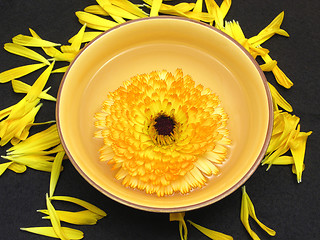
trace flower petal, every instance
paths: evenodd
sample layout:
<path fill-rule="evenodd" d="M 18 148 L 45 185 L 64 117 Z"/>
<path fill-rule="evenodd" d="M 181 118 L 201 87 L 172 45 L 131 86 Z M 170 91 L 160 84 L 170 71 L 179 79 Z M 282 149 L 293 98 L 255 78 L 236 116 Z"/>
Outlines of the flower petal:
<path fill-rule="evenodd" d="M 292 112 L 293 110 L 292 106 L 284 99 L 276 89 L 274 86 L 269 83 L 268 84 L 272 97 L 273 101 L 274 106 L 275 104 L 275 109 L 278 110 L 278 106 L 279 106 L 285 110 L 289 112 Z"/>
<path fill-rule="evenodd" d="M 269 234 L 269 235 L 273 236 L 277 233 L 275 231 L 267 227 L 258 220 L 255 213 L 254 207 L 247 193 L 246 194 L 246 189 L 244 185 L 242 188 L 242 195 L 241 210 L 240 217 L 241 221 L 249 234 L 254 240 L 260 240 L 260 239 L 257 235 L 251 228 L 249 224 L 249 215 L 259 224 L 261 228 Z"/>
<path fill-rule="evenodd" d="M 50 47 L 59 46 L 62 44 L 55 43 L 45 40 L 33 37 L 20 34 L 12 38 L 13 43 L 18 44 L 23 46 L 36 47 Z"/>
<path fill-rule="evenodd" d="M 179 213 L 170 213 L 169 218 L 170 221 L 178 221 L 179 223 L 179 228 L 180 236 L 181 240 L 187 240 L 188 230 L 184 219 L 185 213 L 183 212 Z"/>
<path fill-rule="evenodd" d="M 61 211 L 57 210 L 56 212 L 60 220 L 61 221 L 73 224 L 80 225 L 93 225 L 97 223 L 97 221 L 101 219 L 103 217 L 102 216 L 92 212 L 88 210 L 78 211 L 79 212 Z M 48 210 L 39 210 L 37 211 L 48 215 Z M 42 218 L 44 219 L 50 219 L 49 215 L 45 217 Z"/>
<path fill-rule="evenodd" d="M 17 173 L 22 173 L 26 171 L 27 169 L 26 165 L 14 162 L 12 162 L 12 164 L 7 168 Z"/>
<path fill-rule="evenodd" d="M 60 238 L 55 232 L 54 228 L 52 227 L 30 227 L 26 228 L 20 228 L 20 230 L 25 231 L 36 234 L 54 238 Z M 82 239 L 84 235 L 80 230 L 78 230 L 66 227 L 63 227 L 61 228 L 64 233 L 69 239 L 74 240 Z"/>
<path fill-rule="evenodd" d="M 97 15 L 108 16 L 110 15 L 99 5 L 89 5 L 91 6 L 87 6 L 84 10 L 85 12 Z"/>
<path fill-rule="evenodd" d="M 224 234 L 210 229 L 203 227 L 189 220 L 188 221 L 188 222 L 205 235 L 210 238 L 214 240 L 233 240 L 233 237 L 229 235 Z"/>
<path fill-rule="evenodd" d="M 1 163 L 0 166 L 0 176 L 4 173 L 13 162 L 8 162 L 4 163 Z"/>
<path fill-rule="evenodd" d="M 38 53 L 30 49 L 20 45 L 13 43 L 7 43 L 4 45 L 4 49 L 9 52 L 23 57 L 31 59 L 37 61 L 42 62 L 47 65 L 50 65 L 50 63 L 48 60 Z"/>
<path fill-rule="evenodd" d="M 150 13 L 150 17 L 157 16 L 159 15 L 159 11 L 162 3 L 162 0 L 152 0 L 151 8 Z"/>
<path fill-rule="evenodd" d="M 311 132 L 299 132 L 296 138 L 289 141 L 289 145 L 294 161 L 294 163 L 297 175 L 297 182 L 299 183 L 301 182 L 303 167 L 305 152 L 306 146 L 306 142 L 309 135 L 313 132 L 309 131 Z"/>
<path fill-rule="evenodd" d="M 11 81 L 11 80 L 19 78 L 37 70 L 45 66 L 47 64 L 41 63 L 39 64 L 32 64 L 14 68 L 0 73 L 0 83 L 3 83 Z"/>
<path fill-rule="evenodd" d="M 86 23 L 87 25 L 87 27 L 93 28 L 95 29 L 104 31 L 109 29 L 118 25 L 118 23 L 108 20 L 92 14 L 81 11 L 77 11 L 76 14 L 81 24 L 82 23 Z"/>
<path fill-rule="evenodd" d="M 104 217 L 107 214 L 104 211 L 97 207 L 85 201 L 81 200 L 77 198 L 66 196 L 52 196 L 50 199 L 52 200 L 65 201 L 73 203 L 83 207 L 87 209 L 92 212 Z"/>
<path fill-rule="evenodd" d="M 50 220 L 55 233 L 61 240 L 67 240 L 69 239 L 65 234 L 61 226 L 61 224 L 58 216 L 56 212 L 56 211 L 51 203 L 50 199 L 49 198 L 47 193 L 46 195 L 46 203 L 48 211 L 49 217 L 50 215 Z"/>
<path fill-rule="evenodd" d="M 127 11 L 141 18 L 147 17 L 149 15 L 143 11 L 143 10 L 138 7 L 133 3 L 127 0 L 110 0 L 110 2 L 114 5 L 126 10 Z"/>
<path fill-rule="evenodd" d="M 62 161 L 65 154 L 64 150 L 63 152 L 59 152 L 57 153 L 53 163 L 52 168 L 50 179 L 49 196 L 52 197 L 54 193 L 59 177 L 60 173 L 62 169 Z"/>
<path fill-rule="evenodd" d="M 89 42 L 91 41 L 103 33 L 104 32 L 98 31 L 92 31 L 88 32 L 84 32 L 83 38 L 82 39 L 82 43 Z M 75 37 L 76 36 L 74 36 L 67 41 L 70 43 L 72 43 L 74 41 Z"/>
<path fill-rule="evenodd" d="M 30 91 L 31 87 L 31 86 L 21 81 L 17 80 L 12 80 L 12 85 L 14 92 L 19 93 L 28 93 Z M 56 101 L 56 98 L 46 93 L 46 91 L 44 91 L 39 94 L 39 98 L 48 100 L 52 101 Z"/>

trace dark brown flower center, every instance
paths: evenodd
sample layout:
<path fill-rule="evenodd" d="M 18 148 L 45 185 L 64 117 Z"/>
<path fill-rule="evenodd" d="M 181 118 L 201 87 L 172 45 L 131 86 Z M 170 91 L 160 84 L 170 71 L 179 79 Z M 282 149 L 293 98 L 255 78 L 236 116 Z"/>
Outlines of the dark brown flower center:
<path fill-rule="evenodd" d="M 173 132 L 175 125 L 175 121 L 170 117 L 165 115 L 161 115 L 155 119 L 156 124 L 154 126 L 157 131 L 158 134 L 161 135 L 169 135 L 173 134 Z"/>

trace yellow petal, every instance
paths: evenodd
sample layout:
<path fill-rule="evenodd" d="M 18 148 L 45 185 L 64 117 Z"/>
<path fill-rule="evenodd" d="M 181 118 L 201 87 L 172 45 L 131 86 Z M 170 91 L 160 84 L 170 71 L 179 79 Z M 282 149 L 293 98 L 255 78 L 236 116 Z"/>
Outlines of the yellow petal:
<path fill-rule="evenodd" d="M 273 236 L 276 234 L 275 231 L 267 227 L 258 220 L 255 214 L 254 206 L 253 205 L 247 193 L 246 192 L 245 186 L 243 186 L 242 189 L 242 195 L 241 210 L 240 217 L 243 224 L 250 236 L 255 240 L 260 240 L 260 239 L 257 235 L 251 228 L 249 224 L 249 214 L 260 226 L 260 227 L 270 235 Z"/>
<path fill-rule="evenodd" d="M 221 3 L 220 8 L 221 14 L 224 19 L 227 14 L 231 6 L 231 2 L 233 1 L 230 0 L 225 0 Z"/>
<path fill-rule="evenodd" d="M 55 232 L 53 228 L 54 227 L 30 227 L 28 228 L 20 228 L 20 230 L 25 231 L 36 234 L 54 238 L 59 238 L 59 237 Z M 64 233 L 69 239 L 74 240 L 82 239 L 84 235 L 80 230 L 73 229 L 71 228 L 63 227 L 61 228 Z"/>
<path fill-rule="evenodd" d="M 50 179 L 49 196 L 52 197 L 54 193 L 58 180 L 60 175 L 62 163 L 63 158 L 65 154 L 65 152 L 58 152 L 54 160 L 51 173 Z"/>
<path fill-rule="evenodd" d="M 0 111 L 0 120 L 1 120 L 6 117 L 10 114 L 15 105 L 13 105 Z"/>
<path fill-rule="evenodd" d="M 7 43 L 4 45 L 4 49 L 9 52 L 23 57 L 31 59 L 37 61 L 45 63 L 46 65 L 50 65 L 50 62 L 45 58 L 43 56 L 32 50 L 23 46 L 13 43 Z"/>
<path fill-rule="evenodd" d="M 183 14 L 185 15 L 185 16 L 191 19 L 197 20 L 209 23 L 214 21 L 214 16 L 209 14 L 210 13 L 202 12 L 187 12 Z"/>
<path fill-rule="evenodd" d="M 108 16 L 110 15 L 99 5 L 89 5 L 91 6 L 87 6 L 84 10 L 85 12 L 97 15 Z"/>
<path fill-rule="evenodd" d="M 0 145 L 3 146 L 9 142 L 12 138 L 16 138 L 22 140 L 23 140 L 27 137 L 29 128 L 34 121 L 35 117 L 39 110 L 42 105 L 43 104 L 39 104 L 39 105 L 33 108 L 19 119 L 15 119 L 14 121 L 11 121 L 10 116 L 3 122 L 1 123 L 6 123 L 7 125 L 5 133 L 3 134 L 1 138 Z"/>
<path fill-rule="evenodd" d="M 275 60 L 271 60 L 273 61 L 269 61 L 264 64 L 260 65 L 261 70 L 266 72 L 271 71 L 272 71 L 277 64 L 277 61 Z"/>
<path fill-rule="evenodd" d="M 255 210 L 253 204 L 250 199 L 248 195 L 247 196 L 249 210 L 249 214 L 258 224 L 261 228 L 271 236 L 275 236 L 276 234 L 276 232 L 265 225 L 260 221 L 258 219 L 256 216 Z"/>
<path fill-rule="evenodd" d="M 306 142 L 309 135 L 313 132 L 309 131 L 311 132 L 299 132 L 296 138 L 295 139 L 291 139 L 289 143 L 290 150 L 292 154 L 297 175 L 297 182 L 299 183 L 301 182 L 303 167 L 305 152 L 306 146 Z"/>
<path fill-rule="evenodd" d="M 108 0 L 96 0 L 99 5 L 107 12 L 109 13 L 111 17 L 116 16 L 121 17 L 127 19 L 138 19 L 139 17 L 133 14 L 132 14 L 124 9 L 121 8 L 111 4 L 112 3 Z"/>
<path fill-rule="evenodd" d="M 189 220 L 187 221 L 196 228 L 205 235 L 210 238 L 214 240 L 233 240 L 233 237 L 216 231 L 209 229 L 208 229 L 197 224 Z"/>
<path fill-rule="evenodd" d="M 277 110 L 277 106 L 281 106 L 280 107 L 289 112 L 292 112 L 293 110 L 292 106 L 284 99 L 276 89 L 274 86 L 269 83 L 268 84 L 273 100 L 273 102 L 276 106 L 275 106 Z"/>
<path fill-rule="evenodd" d="M 48 172 L 51 172 L 52 170 L 53 163 L 47 160 L 49 157 L 50 161 L 52 157 L 33 155 L 29 155 L 21 156 L 19 155 L 15 156 L 9 155 L 11 156 L 1 156 L 2 158 L 7 159 L 16 163 L 18 163 L 26 166 L 30 168 L 32 168 L 36 170 Z"/>
<path fill-rule="evenodd" d="M 203 0 L 197 0 L 195 6 L 193 10 L 193 12 L 201 13 L 203 8 Z"/>
<path fill-rule="evenodd" d="M 63 67 L 53 70 L 52 73 L 64 73 L 68 70 L 69 66 L 70 65 Z"/>
<path fill-rule="evenodd" d="M 37 70 L 45 66 L 46 64 L 41 63 L 39 64 L 32 64 L 14 68 L 0 73 L 0 83 L 3 83 L 11 81 L 11 80 L 19 78 Z"/>
<path fill-rule="evenodd" d="M 95 29 L 104 31 L 109 29 L 118 25 L 118 23 L 108 20 L 92 14 L 80 11 L 78 11 L 77 10 L 76 15 L 81 23 L 86 23 L 88 28 L 89 27 L 91 28 L 93 27 Z"/>
<path fill-rule="evenodd" d="M 14 92 L 19 93 L 28 93 L 29 90 L 30 92 L 31 86 L 25 83 L 18 80 L 12 80 L 12 85 Z M 56 98 L 55 98 L 48 94 L 44 91 L 39 94 L 39 98 L 48 100 L 52 101 L 56 101 Z"/>
<path fill-rule="evenodd" d="M 40 150 L 41 151 L 54 147 L 60 144 L 60 140 L 57 129 L 56 125 L 53 125 L 48 128 L 29 137 L 27 139 L 12 147 L 7 150 L 7 155 L 25 155 L 38 154 Z"/>
<path fill-rule="evenodd" d="M 170 221 L 178 221 L 179 223 L 179 228 L 180 236 L 181 240 L 187 240 L 188 231 L 187 228 L 184 218 L 185 214 L 186 213 L 182 212 L 180 213 L 170 213 L 169 218 Z"/>
<path fill-rule="evenodd" d="M 31 102 L 38 98 L 43 89 L 47 82 L 52 71 L 54 65 L 54 61 L 39 77 L 32 86 L 26 96 L 26 100 L 29 102 Z"/>
<path fill-rule="evenodd" d="M 149 15 L 146 13 L 141 9 L 131 2 L 127 0 L 110 0 L 110 2 L 114 5 L 126 10 L 127 11 L 141 18 L 146 17 Z"/>
<path fill-rule="evenodd" d="M 286 75 L 278 66 L 278 65 L 274 67 L 272 71 L 275 77 L 277 82 L 282 86 L 288 89 L 292 87 L 293 85 L 293 83 Z"/>
<path fill-rule="evenodd" d="M 27 168 L 24 164 L 20 164 L 15 162 L 11 162 L 13 163 L 7 168 L 17 173 L 22 173 L 26 171 L 27 169 Z"/>
<path fill-rule="evenodd" d="M 294 164 L 294 161 L 292 156 L 281 156 L 279 157 L 273 161 L 273 164 L 276 165 L 289 165 Z"/>
<path fill-rule="evenodd" d="M 284 12 L 281 12 L 273 21 L 256 36 L 253 37 L 249 39 L 250 44 L 251 44 L 254 46 L 259 46 L 270 38 L 275 34 L 279 34 L 284 36 L 289 37 L 289 34 L 285 31 L 281 29 L 280 28 L 281 25 L 283 21 L 284 16 Z"/>
<path fill-rule="evenodd" d="M 73 203 L 83 207 L 87 209 L 92 212 L 104 217 L 107 214 L 104 211 L 97 207 L 85 201 L 81 200 L 77 198 L 66 196 L 54 196 L 50 198 L 52 200 L 65 201 Z"/>
<path fill-rule="evenodd" d="M 101 219 L 103 217 L 102 216 L 92 212 L 88 210 L 78 211 L 79 212 L 61 211 L 57 210 L 56 212 L 60 220 L 61 221 L 73 224 L 80 225 L 93 225 L 97 223 L 97 221 Z M 48 210 L 39 210 L 37 211 L 48 215 Z M 49 215 L 45 217 L 42 218 L 44 219 L 50 219 Z"/>
<path fill-rule="evenodd" d="M 36 47 L 50 47 L 59 46 L 62 44 L 55 43 L 45 40 L 33 37 L 20 34 L 12 38 L 13 43 L 18 44 L 23 46 Z"/>
<path fill-rule="evenodd" d="M 8 162 L 4 163 L 1 163 L 0 166 L 0 176 L 4 173 L 13 162 Z"/>
<path fill-rule="evenodd" d="M 49 217 L 50 215 L 50 220 L 55 233 L 60 239 L 65 240 L 69 239 L 64 232 L 61 226 L 61 224 L 58 216 L 56 212 L 56 211 L 51 203 L 50 199 L 49 198 L 47 193 L 46 195 L 46 203 L 48 211 Z"/>
<path fill-rule="evenodd" d="M 152 0 L 151 8 L 150 13 L 150 17 L 157 16 L 159 15 L 160 5 L 161 7 L 162 1 L 163 0 Z"/>
<path fill-rule="evenodd" d="M 81 47 L 81 45 L 84 33 L 86 26 L 86 24 L 84 24 L 79 31 L 74 37 L 74 39 L 71 45 L 72 46 L 61 46 L 62 53 L 63 52 L 65 52 L 78 53 Z"/>
<path fill-rule="evenodd" d="M 89 42 L 91 41 L 103 33 L 104 32 L 98 31 L 94 31 L 96 32 L 84 32 L 83 38 L 82 39 L 82 43 Z M 73 37 L 67 41 L 70 43 L 72 43 L 74 40 L 75 36 Z"/>

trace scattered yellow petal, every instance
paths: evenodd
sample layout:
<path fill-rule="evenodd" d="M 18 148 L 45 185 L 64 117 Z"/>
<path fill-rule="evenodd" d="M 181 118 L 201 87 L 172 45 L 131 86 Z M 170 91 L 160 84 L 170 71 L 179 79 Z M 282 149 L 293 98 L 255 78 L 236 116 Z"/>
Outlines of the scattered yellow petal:
<path fill-rule="evenodd" d="M 45 40 L 33 37 L 20 34 L 12 38 L 13 43 L 18 44 L 23 46 L 34 47 L 50 47 L 59 46 L 62 44 L 55 43 Z"/>
<path fill-rule="evenodd" d="M 86 24 L 84 24 L 79 31 L 74 37 L 74 39 L 71 45 L 72 46 L 61 46 L 61 51 L 65 53 L 78 53 L 80 50 L 82 41 L 86 26 Z"/>
<path fill-rule="evenodd" d="M 31 86 L 21 81 L 17 80 L 12 80 L 12 85 L 14 92 L 19 93 L 28 93 L 30 91 L 31 87 Z M 44 99 L 52 101 L 56 101 L 56 98 L 46 93 L 47 90 L 45 90 L 40 93 L 38 97 L 42 99 Z"/>
<path fill-rule="evenodd" d="M 58 216 L 56 212 L 56 211 L 51 203 L 51 202 L 49 198 L 47 193 L 46 196 L 46 203 L 48 211 L 49 217 L 50 215 L 50 220 L 54 231 L 58 237 L 62 240 L 67 240 L 69 239 L 64 232 L 61 226 L 61 224 Z"/>
<path fill-rule="evenodd" d="M 208 229 L 197 224 L 189 220 L 187 221 L 196 228 L 205 235 L 210 238 L 214 240 L 233 240 L 233 237 L 229 235 L 224 234 L 210 229 Z"/>
<path fill-rule="evenodd" d="M 200 13 L 202 12 L 203 6 L 203 0 L 197 0 L 194 7 L 193 12 Z"/>
<path fill-rule="evenodd" d="M 170 213 L 169 218 L 170 221 L 178 221 L 179 223 L 179 228 L 180 236 L 181 240 L 187 240 L 188 230 L 184 219 L 185 213 L 186 212 L 183 212 L 179 213 Z"/>
<path fill-rule="evenodd" d="M 64 73 L 68 70 L 69 66 L 70 65 L 63 67 L 53 70 L 52 73 Z"/>
<path fill-rule="evenodd" d="M 139 17 L 129 12 L 125 9 L 123 9 L 117 6 L 111 4 L 111 1 L 107 0 L 96 0 L 99 5 L 107 12 L 108 12 L 111 17 L 117 16 L 122 18 L 129 19 L 138 19 Z"/>
<path fill-rule="evenodd" d="M 38 53 L 30 49 L 20 45 L 13 43 L 7 43 L 4 45 L 4 49 L 9 52 L 23 57 L 31 59 L 37 61 L 45 63 L 46 65 L 50 65 L 50 63 L 48 60 Z"/>
<path fill-rule="evenodd" d="M 289 37 L 289 34 L 285 31 L 281 29 L 280 28 L 281 25 L 283 21 L 284 16 L 284 12 L 281 12 L 272 22 L 257 35 L 249 39 L 249 43 L 256 47 L 257 46 L 259 46 L 266 41 L 276 34 L 282 35 L 288 37 Z"/>
<path fill-rule="evenodd" d="M 150 17 L 157 16 L 159 15 L 159 11 L 162 3 L 162 0 L 152 0 L 151 8 L 150 13 Z"/>
<path fill-rule="evenodd" d="M 11 155 L 9 156 L 0 156 L 3 158 L 26 166 L 30 168 L 32 168 L 36 170 L 48 172 L 51 172 L 52 170 L 53 163 L 52 162 L 53 157 L 49 156 L 29 155 Z"/>
<path fill-rule="evenodd" d="M 103 217 L 102 216 L 92 212 L 88 210 L 79 211 L 77 212 L 63 211 L 57 210 L 56 212 L 60 220 L 61 221 L 66 222 L 71 224 L 82 225 L 93 225 L 97 223 L 97 221 L 101 219 Z M 37 211 L 48 215 L 48 210 L 39 210 Z M 42 218 L 44 219 L 50 219 L 49 215 L 45 217 Z"/>
<path fill-rule="evenodd" d="M 52 196 L 50 199 L 52 200 L 65 201 L 73 203 L 83 207 L 90 211 L 99 215 L 103 217 L 107 215 L 104 211 L 97 207 L 92 204 L 89 203 L 83 200 L 81 200 L 77 198 L 66 196 Z"/>
<path fill-rule="evenodd" d="M 299 132 L 296 138 L 294 139 L 290 139 L 289 142 L 290 151 L 291 151 L 294 161 L 295 169 L 297 176 L 297 181 L 299 184 L 302 180 L 302 175 L 304 160 L 306 146 L 306 142 L 309 135 L 311 135 L 312 132 L 311 131 L 306 133 L 304 132 Z"/>
<path fill-rule="evenodd" d="M 48 128 L 29 137 L 27 139 L 12 147 L 7 150 L 7 155 L 36 155 L 47 154 L 44 150 L 50 149 L 60 144 L 60 140 L 56 125 L 53 125 Z"/>
<path fill-rule="evenodd" d="M 0 83 L 3 83 L 11 81 L 11 80 L 19 78 L 37 70 L 47 65 L 43 63 L 39 63 L 41 64 L 32 64 L 14 68 L 0 73 Z"/>
<path fill-rule="evenodd" d="M 54 238 L 60 238 L 56 233 L 53 227 L 29 227 L 27 228 L 20 228 L 20 230 L 25 231 L 36 234 Z M 79 230 L 74 229 L 66 227 L 61 227 L 62 230 L 68 239 L 73 240 L 78 240 L 83 238 L 84 236 L 83 232 L 82 232 Z"/>
<path fill-rule="evenodd" d="M 269 88 L 272 96 L 274 109 L 275 111 L 279 110 L 278 107 L 279 106 L 285 110 L 289 112 L 292 112 L 293 110 L 292 106 L 284 99 L 276 89 L 274 86 L 269 83 L 268 84 Z"/>
<path fill-rule="evenodd" d="M 249 216 L 250 216 L 258 223 L 261 228 L 269 234 L 269 235 L 273 236 L 277 233 L 275 231 L 269 228 L 259 221 L 256 216 L 253 204 L 250 199 L 247 193 L 246 192 L 245 186 L 243 186 L 242 189 L 242 195 L 241 210 L 240 217 L 241 221 L 249 234 L 254 240 L 260 240 L 260 239 L 257 235 L 251 228 L 249 222 Z"/>
<path fill-rule="evenodd" d="M 275 77 L 277 82 L 282 86 L 288 89 L 292 87 L 293 85 L 293 83 L 285 74 L 278 66 L 277 63 L 271 70 Z M 264 54 L 266 55 L 261 55 L 262 59 L 264 60 L 266 64 L 270 64 L 270 61 L 272 65 L 274 62 L 270 56 L 268 55 L 270 54 Z"/>
<path fill-rule="evenodd" d="M 31 102 L 38 98 L 43 89 L 46 84 L 48 80 L 54 65 L 54 61 L 39 77 L 32 86 L 26 96 L 26 100 L 29 102 Z"/>
<path fill-rule="evenodd" d="M 147 17 L 149 15 L 146 13 L 141 9 L 131 2 L 127 0 L 110 0 L 110 2 L 114 5 L 126 10 L 127 11 L 141 18 Z"/>
<path fill-rule="evenodd" d="M 0 176 L 4 173 L 13 162 L 8 162 L 4 163 L 1 163 L 0 166 Z"/>
<path fill-rule="evenodd" d="M 53 195 L 58 181 L 62 167 L 62 161 L 64 157 L 65 153 L 64 150 L 63 152 L 59 152 L 57 153 L 53 163 L 50 179 L 49 196 L 52 197 Z"/>
<path fill-rule="evenodd" d="M 87 25 L 87 27 L 95 29 L 104 31 L 109 29 L 118 25 L 118 23 L 108 20 L 92 14 L 81 11 L 77 11 L 76 14 L 76 15 L 78 18 L 80 23 L 84 24 L 85 22 Z"/>
<path fill-rule="evenodd" d="M 92 31 L 90 32 L 84 32 L 83 38 L 82 39 L 82 43 L 89 42 L 91 41 L 103 33 L 105 32 L 97 31 L 92 32 Z M 74 36 L 67 41 L 70 43 L 72 43 L 74 40 L 75 36 Z"/>
<path fill-rule="evenodd" d="M 87 6 L 84 10 L 85 12 L 97 15 L 108 16 L 110 15 L 99 5 L 89 5 L 91 6 Z"/>
<path fill-rule="evenodd" d="M 12 162 L 12 164 L 7 168 L 17 173 L 22 173 L 26 171 L 27 169 L 26 165 L 14 162 Z"/>

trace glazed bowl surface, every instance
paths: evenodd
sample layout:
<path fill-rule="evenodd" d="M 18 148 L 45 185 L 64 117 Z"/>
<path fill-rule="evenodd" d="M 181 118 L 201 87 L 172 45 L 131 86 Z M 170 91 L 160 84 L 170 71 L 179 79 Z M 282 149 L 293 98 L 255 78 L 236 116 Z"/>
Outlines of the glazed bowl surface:
<path fill-rule="evenodd" d="M 203 23 L 177 17 L 155 17 L 130 21 L 113 28 L 99 36 L 85 47 L 74 60 L 65 74 L 59 90 L 57 102 L 56 115 L 58 128 L 62 143 L 71 161 L 80 174 L 94 187 L 110 198 L 128 206 L 143 210 L 157 212 L 178 212 L 196 209 L 213 203 L 229 195 L 242 185 L 254 173 L 265 153 L 271 136 L 273 121 L 272 100 L 265 77 L 257 63 L 243 47 L 230 37 L 215 28 Z M 123 82 L 138 74 L 159 70 L 165 70 L 174 72 L 176 68 L 181 68 L 185 74 L 190 75 L 195 82 L 209 88 L 219 96 L 223 106 L 229 117 L 228 126 L 232 142 L 226 161 L 219 167 L 220 171 L 219 175 L 211 177 L 206 185 L 200 189 L 195 189 L 187 194 L 176 193 L 169 196 L 159 197 L 154 194 L 147 194 L 143 191 L 125 187 L 114 177 L 115 173 L 107 163 L 99 161 L 99 150 L 103 144 L 103 140 L 94 137 L 95 127 L 95 113 L 100 111 L 102 104 L 108 93 L 114 91 L 121 86 Z"/>

